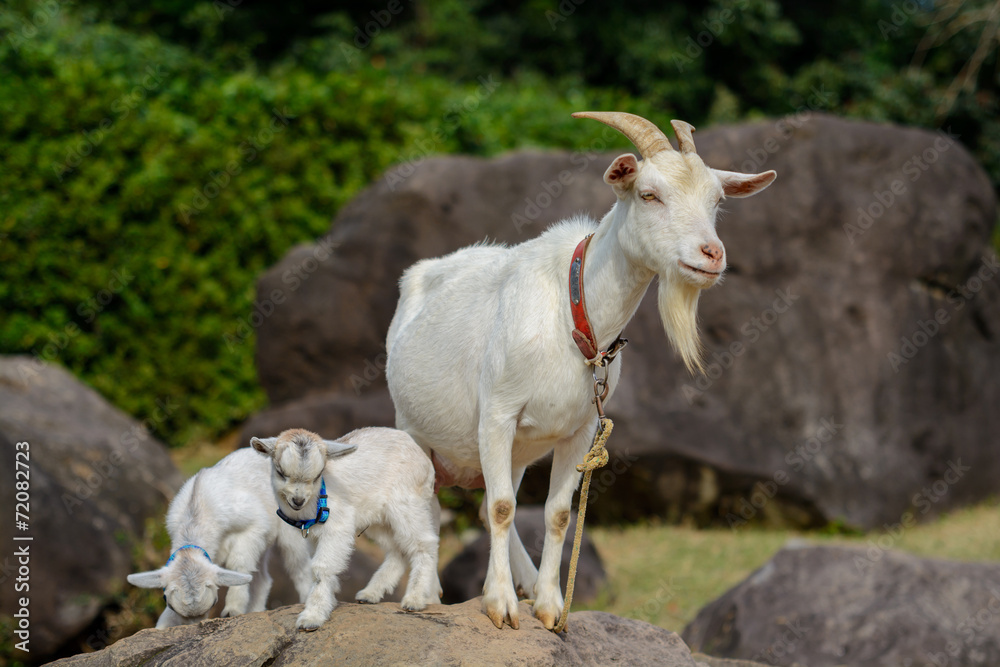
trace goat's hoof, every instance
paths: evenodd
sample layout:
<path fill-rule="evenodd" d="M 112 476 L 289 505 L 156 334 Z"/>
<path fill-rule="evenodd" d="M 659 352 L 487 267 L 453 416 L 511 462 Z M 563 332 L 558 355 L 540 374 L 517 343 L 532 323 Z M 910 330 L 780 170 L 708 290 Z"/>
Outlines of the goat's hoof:
<path fill-rule="evenodd" d="M 380 596 L 378 597 L 364 590 L 358 592 L 356 596 L 356 602 L 363 604 L 376 604 L 380 602 L 381 598 Z"/>
<path fill-rule="evenodd" d="M 486 614 L 498 629 L 502 629 L 505 623 L 510 625 L 512 629 L 519 629 L 518 601 L 512 588 L 503 597 L 484 596 L 483 601 L 483 609 Z"/>
<path fill-rule="evenodd" d="M 419 598 L 413 598 L 406 596 L 401 602 L 401 608 L 406 611 L 418 612 L 424 610 L 427 605 L 426 601 Z"/>
<path fill-rule="evenodd" d="M 301 631 L 311 632 L 316 630 L 324 623 L 326 619 L 319 618 L 314 614 L 310 614 L 308 611 L 304 611 L 297 617 L 296 628 Z"/>
<path fill-rule="evenodd" d="M 543 624 L 546 629 L 552 630 L 555 626 L 561 616 L 563 607 L 561 599 L 553 600 L 536 599 L 533 607 L 535 617 Z"/>

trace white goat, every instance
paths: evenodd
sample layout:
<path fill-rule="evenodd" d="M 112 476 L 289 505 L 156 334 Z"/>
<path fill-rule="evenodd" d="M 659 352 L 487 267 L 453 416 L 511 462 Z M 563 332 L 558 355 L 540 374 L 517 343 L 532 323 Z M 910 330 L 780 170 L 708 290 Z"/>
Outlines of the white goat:
<path fill-rule="evenodd" d="M 441 485 L 474 483 L 481 472 L 486 491 L 484 506 L 491 537 L 491 550 L 482 608 L 496 626 L 519 626 L 516 588 L 535 595 L 534 614 L 552 629 L 564 607 L 558 574 L 571 499 L 581 477 L 575 468 L 589 449 L 596 427 L 592 370 L 580 352 L 597 362 L 631 319 L 654 276 L 659 276 L 659 311 L 667 336 L 690 370 L 701 368 L 696 308 L 700 291 L 716 283 L 726 267 L 724 248 L 715 231 L 716 212 L 725 197 L 745 197 L 761 191 L 777 177 L 774 171 L 750 175 L 710 169 L 697 154 L 688 123 L 673 121 L 680 149 L 675 151 L 664 134 L 646 119 L 623 113 L 584 112 L 573 116 L 594 118 L 622 132 L 635 144 L 644 160 L 625 153 L 614 160 L 603 177 L 617 195 L 617 202 L 598 224 L 583 216 L 556 224 L 536 239 L 511 247 L 475 245 L 438 259 L 420 261 L 402 275 L 400 300 L 387 336 L 387 380 L 396 409 L 396 426 L 408 432 L 433 457 Z M 540 570 L 536 570 L 513 528 L 516 493 L 526 466 L 554 450 L 550 487 L 545 507 L 546 533 Z M 584 255 L 587 271 L 574 290 L 575 303 L 583 303 L 593 332 L 591 343 L 573 343 L 577 333 L 571 303 L 571 262 L 580 276 Z M 611 395 L 619 380 L 620 366 L 611 366 L 608 381 Z M 588 247 L 580 242 L 592 233 Z M 579 244 L 580 260 L 572 262 Z"/>
<path fill-rule="evenodd" d="M 384 549 L 386 557 L 367 586 L 356 595 L 357 602 L 376 603 L 398 584 L 405 570 L 404 557 L 410 562 L 410 575 L 401 608 L 416 612 L 441 599 L 437 570 L 438 538 L 433 466 L 416 443 L 404 432 L 387 428 L 364 428 L 352 432 L 336 441 L 322 440 L 318 435 L 301 429 L 286 430 L 277 437 L 250 440 L 253 448 L 273 460 L 272 486 L 281 510 L 296 527 L 312 542 L 316 550 L 310 565 L 314 584 L 295 626 L 303 630 L 315 630 L 327 620 L 337 603 L 338 577 L 346 568 L 358 535 L 363 532 Z"/>
<path fill-rule="evenodd" d="M 217 601 L 219 586 L 228 586 L 223 617 L 264 610 L 272 582 L 268 569 L 269 549 L 277 542 L 301 600 L 305 600 L 311 585 L 308 546 L 295 534 L 289 534 L 276 514 L 277 505 L 266 490 L 271 475 L 269 463 L 252 450 L 242 449 L 231 453 L 214 466 L 200 471 L 185 483 L 172 501 L 167 516 L 167 528 L 171 538 L 172 553 L 166 565 L 158 570 L 128 575 L 128 582 L 143 588 L 163 588 L 167 605 L 155 627 L 160 628 L 197 622 L 205 618 Z"/>

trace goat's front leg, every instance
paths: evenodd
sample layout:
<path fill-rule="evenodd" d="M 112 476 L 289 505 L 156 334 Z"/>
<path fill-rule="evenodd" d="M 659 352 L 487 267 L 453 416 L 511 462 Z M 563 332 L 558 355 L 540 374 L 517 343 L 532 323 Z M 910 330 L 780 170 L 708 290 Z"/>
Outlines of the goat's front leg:
<path fill-rule="evenodd" d="M 560 586 L 560 569 L 565 536 L 570 520 L 570 507 L 573 495 L 580 481 L 580 475 L 575 466 L 581 463 L 591 444 L 596 425 L 591 424 L 582 428 L 566 442 L 560 443 L 555 447 L 551 472 L 549 493 L 545 504 L 544 517 L 546 530 L 542 558 L 535 587 L 534 614 L 548 629 L 552 629 L 561 615 L 564 604 Z"/>
<path fill-rule="evenodd" d="M 340 589 L 339 575 L 346 569 L 355 545 L 354 520 L 353 508 L 331 508 L 331 517 L 326 523 L 312 529 L 319 531 L 316 549 L 311 562 L 311 570 L 314 582 L 303 611 L 297 618 L 296 627 L 301 630 L 312 631 L 317 629 L 328 620 L 337 603 L 335 595 Z"/>
<path fill-rule="evenodd" d="M 519 629 L 518 601 L 513 584 L 510 565 L 510 545 L 509 532 L 513 523 L 516 504 L 511 474 L 512 462 L 512 449 L 515 423 L 491 419 L 487 417 L 481 421 L 479 436 L 480 457 L 486 489 L 487 518 L 490 532 L 490 553 L 488 569 L 483 591 L 483 609 L 498 629 L 506 622 L 514 629 Z"/>

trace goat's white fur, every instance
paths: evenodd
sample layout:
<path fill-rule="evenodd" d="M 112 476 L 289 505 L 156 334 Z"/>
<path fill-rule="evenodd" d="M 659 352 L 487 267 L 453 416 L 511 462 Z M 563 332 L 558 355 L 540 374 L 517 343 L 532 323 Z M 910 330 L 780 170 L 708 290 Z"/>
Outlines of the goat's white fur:
<path fill-rule="evenodd" d="M 535 595 L 534 614 L 552 629 L 563 608 L 559 570 L 571 499 L 581 477 L 575 468 L 590 447 L 596 426 L 591 372 L 570 335 L 574 327 L 569 306 L 568 275 L 574 248 L 588 233 L 595 233 L 587 251 L 584 287 L 589 315 L 599 347 L 605 350 L 632 318 L 654 275 L 659 277 L 658 305 L 666 335 L 690 369 L 700 368 L 700 347 L 695 320 L 699 291 L 716 283 L 725 267 L 724 251 L 714 228 L 718 206 L 725 195 L 739 197 L 755 194 L 774 181 L 775 172 L 747 175 L 709 169 L 694 150 L 690 125 L 674 122 L 682 141 L 682 151 L 672 151 L 665 137 L 655 143 L 658 151 L 640 162 L 630 153 L 617 157 L 604 175 L 618 200 L 599 223 L 582 216 L 554 225 L 537 238 L 512 247 L 478 245 L 413 265 L 402 277 L 400 299 L 387 336 L 387 379 L 396 410 L 396 426 L 408 432 L 428 452 L 433 451 L 450 480 L 474 479 L 481 470 L 487 491 L 484 506 L 492 542 L 483 602 L 484 611 L 497 626 L 519 627 L 516 588 Z M 550 487 L 545 509 L 546 534 L 540 567 L 537 572 L 513 528 L 515 495 L 526 467 L 554 450 Z M 621 363 L 610 367 L 609 396 L 615 394 Z"/>
<path fill-rule="evenodd" d="M 250 449 L 242 449 L 228 455 L 214 466 L 201 470 L 184 484 L 171 503 L 166 517 L 174 559 L 158 570 L 128 575 L 128 581 L 141 588 L 163 588 L 167 606 L 157 621 L 157 628 L 193 623 L 204 619 L 216 603 L 218 587 L 229 585 L 223 617 L 264 610 L 272 582 L 268 569 L 269 550 L 277 542 L 301 600 L 305 600 L 311 585 L 308 547 L 297 533 L 289 532 L 276 514 L 277 505 L 267 490 L 271 474 L 269 462 Z M 211 563 L 199 549 L 177 549 L 188 544 L 200 546 L 211 556 Z"/>
<path fill-rule="evenodd" d="M 416 612 L 441 599 L 437 570 L 439 507 L 434 492 L 434 471 L 430 461 L 408 434 L 391 428 L 362 428 L 334 441 L 320 439 L 319 435 L 300 429 L 287 430 L 276 437 L 250 440 L 255 450 L 271 458 L 273 492 L 282 511 L 293 519 L 315 519 L 321 478 L 325 479 L 329 511 L 328 521 L 311 526 L 307 538 L 316 549 L 310 567 L 314 583 L 296 625 L 301 630 L 315 630 L 327 620 L 338 602 L 335 596 L 339 589 L 339 575 L 346 569 L 357 537 L 362 531 L 385 551 L 385 559 L 366 587 L 357 594 L 357 602 L 376 603 L 399 583 L 408 561 L 411 571 L 401 607 Z M 283 529 L 302 541 L 300 531 L 287 525 Z"/>

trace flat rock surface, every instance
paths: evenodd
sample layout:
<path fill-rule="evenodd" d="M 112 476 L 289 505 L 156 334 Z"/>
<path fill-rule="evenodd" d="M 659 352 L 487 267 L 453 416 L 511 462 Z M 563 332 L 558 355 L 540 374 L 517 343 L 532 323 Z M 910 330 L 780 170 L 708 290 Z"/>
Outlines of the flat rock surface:
<path fill-rule="evenodd" d="M 245 667 L 270 666 L 276 667 L 414 665 L 492 666 L 643 665 L 662 667 L 697 667 L 697 663 L 677 634 L 639 621 L 600 612 L 577 612 L 570 614 L 568 632 L 558 636 L 545 629 L 531 614 L 529 606 L 520 604 L 521 629 L 496 629 L 480 609 L 480 598 L 458 605 L 432 605 L 422 613 L 403 612 L 395 602 L 367 605 L 341 603 L 324 626 L 314 633 L 297 632 L 294 626 L 301 604 L 230 619 L 212 619 L 196 625 L 160 630 L 143 630 L 98 652 L 78 655 L 52 663 L 64 667 L 114 667 L 151 666 L 216 667 L 234 665 Z"/>

